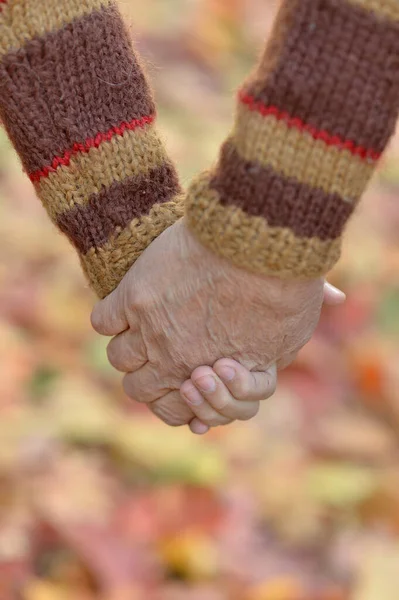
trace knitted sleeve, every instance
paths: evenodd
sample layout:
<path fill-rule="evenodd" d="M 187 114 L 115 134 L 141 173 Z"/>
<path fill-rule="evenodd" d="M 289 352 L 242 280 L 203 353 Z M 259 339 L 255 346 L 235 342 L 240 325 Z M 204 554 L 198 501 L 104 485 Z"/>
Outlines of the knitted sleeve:
<path fill-rule="evenodd" d="M 0 0 L 0 117 L 40 198 L 54 223 L 70 240 L 77 250 L 85 273 L 91 285 L 100 297 L 104 297 L 116 287 L 128 269 L 149 243 L 183 214 L 180 188 L 174 167 L 168 158 L 155 129 L 155 109 L 150 90 L 118 11 L 113 0 Z"/>
<path fill-rule="evenodd" d="M 191 186 L 186 207 L 188 224 L 200 241 L 210 249 L 242 267 L 255 272 L 289 278 L 308 278 L 325 274 L 339 258 L 343 229 L 365 188 L 394 129 L 399 106 L 399 0 L 284 0 L 270 41 L 258 66 L 240 90 L 234 129 L 222 147 L 216 166 L 199 177 Z"/>

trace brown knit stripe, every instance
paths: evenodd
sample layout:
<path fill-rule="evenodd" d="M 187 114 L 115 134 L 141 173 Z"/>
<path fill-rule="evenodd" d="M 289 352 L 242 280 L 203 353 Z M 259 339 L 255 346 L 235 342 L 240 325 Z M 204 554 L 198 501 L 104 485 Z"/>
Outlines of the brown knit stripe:
<path fill-rule="evenodd" d="M 72 209 L 58 216 L 56 222 L 61 231 L 65 233 L 79 252 L 86 253 L 92 248 L 98 248 L 104 246 L 115 233 L 125 228 L 134 219 L 149 213 L 155 202 L 160 204 L 171 201 L 180 191 L 179 185 L 174 167 L 171 163 L 167 162 L 137 177 L 131 177 L 119 182 L 115 181 L 111 186 L 91 196 L 88 203 L 82 206 L 77 205 Z"/>
<path fill-rule="evenodd" d="M 302 0 L 289 0 L 282 2 L 272 29 L 272 34 L 266 46 L 261 60 L 256 71 L 254 73 L 254 78 L 265 80 L 276 67 L 278 64 L 280 56 L 286 42 L 287 36 L 289 36 L 297 6 Z"/>
<path fill-rule="evenodd" d="M 183 216 L 184 212 L 184 206 L 183 197 L 177 196 L 172 201 L 161 204 L 155 204 L 147 215 L 132 220 L 126 229 L 117 234 L 100 249 L 91 249 L 85 254 L 80 256 L 82 266 L 94 290 L 100 298 L 105 297 L 117 287 L 126 273 L 147 247 L 166 229 Z"/>
<path fill-rule="evenodd" d="M 399 70 L 397 66 L 399 51 L 399 23 L 380 18 L 371 11 L 366 11 L 356 3 L 350 3 L 345 0 L 300 0 L 290 18 L 290 29 L 279 55 L 279 60 L 267 78 L 262 76 L 263 66 L 261 65 L 256 76 L 251 77 L 245 87 L 246 92 L 267 106 L 273 106 L 317 128 L 378 152 L 383 151 L 394 129 L 397 116 L 397 98 L 399 94 Z"/>
<path fill-rule="evenodd" d="M 133 131 L 127 131 L 121 136 L 116 135 L 111 141 L 102 143 L 98 148 L 91 148 L 88 153 L 78 154 L 71 159 L 69 166 L 62 166 L 35 184 L 36 191 L 52 219 L 56 220 L 59 215 L 77 206 L 84 206 L 88 204 L 91 197 L 110 187 L 115 182 L 121 182 L 129 178 L 148 174 L 152 170 L 167 162 L 167 157 L 164 147 L 160 141 L 156 132 L 151 125 L 144 128 L 139 128 Z"/>
<path fill-rule="evenodd" d="M 380 17 L 391 19 L 397 21 L 399 20 L 399 5 L 398 0 L 348 0 L 352 3 L 361 7 L 366 10 L 373 12 Z"/>
<path fill-rule="evenodd" d="M 322 240 L 332 239 L 340 236 L 346 222 L 353 210 L 353 205 L 345 201 L 338 194 L 328 194 L 321 189 L 316 189 L 293 178 L 276 173 L 271 167 L 264 167 L 258 163 L 244 160 L 229 139 L 222 147 L 219 163 L 210 180 L 210 187 L 219 193 L 219 202 L 224 206 L 232 206 L 240 208 L 250 215 L 264 217 L 271 227 L 289 227 L 297 237 L 311 237 L 316 236 Z"/>
<path fill-rule="evenodd" d="M 318 237 L 298 238 L 290 228 L 282 227 L 273 227 L 262 217 L 250 216 L 239 208 L 232 206 L 225 206 L 221 203 L 219 194 L 209 187 L 209 174 L 204 174 L 191 186 L 186 203 L 186 219 L 190 228 L 199 240 L 209 249 L 231 261 L 237 266 L 258 273 L 288 278 L 308 278 L 322 276 L 336 263 L 340 255 L 341 238 L 322 241 Z"/>
<path fill-rule="evenodd" d="M 39 37 L 57 30 L 77 19 L 95 10 L 111 5 L 112 0 L 8 0 L 4 7 L 1 15 L 2 27 L 0 42 L 0 57 L 12 50 L 19 50 L 26 42 L 35 37 Z"/>
<path fill-rule="evenodd" d="M 118 12 L 113 5 L 87 14 L 54 33 L 50 33 L 28 42 L 18 51 L 7 54 L 0 63 L 0 117 L 6 125 L 10 136 L 28 172 L 34 172 L 51 163 L 55 156 L 61 156 L 76 144 L 95 137 L 99 132 L 106 132 L 116 125 L 153 114 L 155 110 L 154 104 L 142 71 L 131 49 L 131 42 Z"/>
<path fill-rule="evenodd" d="M 350 151 L 327 145 L 323 140 L 315 140 L 308 132 L 289 127 L 283 120 L 279 120 L 272 116 L 264 117 L 240 104 L 232 141 L 240 156 L 247 161 L 256 162 L 265 167 L 270 167 L 277 173 L 293 178 L 314 188 L 319 188 L 327 194 L 339 194 L 345 201 L 354 202 L 358 200 L 373 173 L 375 166 L 374 162 L 365 160 L 357 156 L 353 156 Z"/>

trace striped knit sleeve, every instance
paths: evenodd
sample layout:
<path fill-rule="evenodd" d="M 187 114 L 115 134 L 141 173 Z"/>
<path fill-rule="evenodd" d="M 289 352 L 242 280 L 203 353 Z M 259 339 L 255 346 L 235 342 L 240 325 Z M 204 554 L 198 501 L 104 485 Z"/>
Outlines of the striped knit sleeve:
<path fill-rule="evenodd" d="M 283 0 L 271 39 L 257 68 L 240 90 L 234 129 L 222 147 L 216 167 L 198 177 L 191 187 L 186 207 L 188 224 L 194 233 L 208 248 L 253 272 L 289 278 L 309 278 L 325 274 L 339 258 L 344 227 L 360 198 L 394 130 L 399 106 L 399 0 Z"/>
<path fill-rule="evenodd" d="M 126 272 L 149 243 L 183 214 L 181 193 L 177 176 L 154 127 L 155 107 L 150 90 L 114 1 L 107 0 L 0 0 L 0 117 L 40 198 L 54 223 L 70 240 L 77 250 L 85 273 L 92 287 L 101 298 L 116 288 Z"/>

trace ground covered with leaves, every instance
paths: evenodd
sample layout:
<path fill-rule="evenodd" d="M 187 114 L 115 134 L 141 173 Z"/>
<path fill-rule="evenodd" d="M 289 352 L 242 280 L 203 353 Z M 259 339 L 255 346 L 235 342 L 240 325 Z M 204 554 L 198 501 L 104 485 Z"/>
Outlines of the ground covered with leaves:
<path fill-rule="evenodd" d="M 73 252 L 48 221 L 4 136 L 0 133 L 0 600 L 398 600 L 399 580 L 399 142 L 395 139 L 381 169 L 350 227 L 342 259 L 331 280 L 348 292 L 346 307 L 325 310 L 317 334 L 293 367 L 281 375 L 278 394 L 263 405 L 261 414 L 252 422 L 218 429 L 199 439 L 184 429 L 169 429 L 150 416 L 144 407 L 130 405 L 122 393 L 119 375 L 106 364 L 105 343 L 91 331 L 88 319 L 94 298 L 86 287 Z M 248 69 L 269 29 L 277 3 L 264 0 L 149 0 L 145 3 L 127 0 L 122 3 L 140 50 L 146 57 L 161 107 L 160 120 L 165 138 L 185 180 L 212 161 L 231 120 L 233 90 Z"/>

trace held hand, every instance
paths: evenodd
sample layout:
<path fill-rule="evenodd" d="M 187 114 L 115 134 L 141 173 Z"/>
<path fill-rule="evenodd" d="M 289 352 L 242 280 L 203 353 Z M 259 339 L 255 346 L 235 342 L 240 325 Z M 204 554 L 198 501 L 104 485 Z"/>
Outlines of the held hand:
<path fill-rule="evenodd" d="M 190 422 L 190 428 L 193 433 L 200 435 L 207 433 L 212 426 L 230 423 L 236 420 L 247 420 L 256 415 L 260 406 L 260 401 L 269 399 L 275 392 L 277 385 L 277 368 L 273 366 L 265 372 L 251 372 L 237 362 L 231 359 L 221 359 L 214 364 L 212 369 L 208 367 L 199 367 L 192 373 L 191 378 L 182 385 L 180 390 L 182 398 L 186 401 L 197 417 Z M 324 303 L 333 307 L 342 304 L 346 298 L 343 292 L 326 282 L 324 286 Z M 224 416 L 227 422 L 220 422 Z M 294 355 L 289 358 L 295 360 Z M 208 380 L 205 385 L 205 376 Z"/>
<path fill-rule="evenodd" d="M 95 307 L 92 316 L 93 327 L 103 335 L 115 336 L 108 346 L 109 360 L 114 367 L 127 374 L 124 379 L 124 389 L 131 398 L 149 404 L 151 410 L 167 423 L 176 426 L 190 423 L 197 416 L 180 394 L 180 387 L 199 365 L 212 366 L 222 356 L 232 358 L 251 371 L 265 372 L 273 365 L 286 366 L 312 335 L 318 321 L 323 300 L 324 281 L 320 279 L 307 281 L 285 281 L 271 277 L 259 276 L 237 268 L 210 252 L 197 241 L 186 227 L 184 221 L 180 221 L 164 232 L 143 254 L 113 293 Z M 246 408 L 242 413 L 244 418 L 249 418 L 257 409 L 254 403 L 250 409 Z M 335 296 L 327 290 L 327 297 Z"/>
<path fill-rule="evenodd" d="M 196 416 L 190 423 L 190 428 L 193 433 L 201 435 L 207 432 L 210 427 L 228 424 L 236 420 L 246 421 L 252 418 L 258 413 L 261 401 L 269 398 L 274 394 L 277 384 L 277 370 L 274 365 L 264 372 L 251 372 L 239 363 L 231 359 L 221 359 L 214 364 L 213 368 L 205 366 L 197 368 L 193 373 L 190 380 L 183 383 L 180 390 L 181 395 Z"/>

